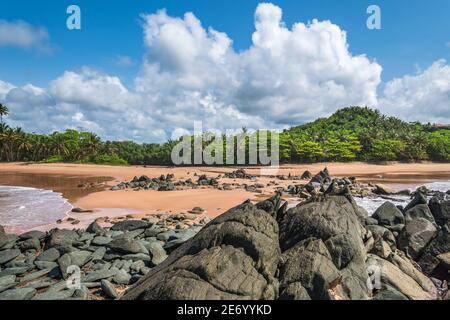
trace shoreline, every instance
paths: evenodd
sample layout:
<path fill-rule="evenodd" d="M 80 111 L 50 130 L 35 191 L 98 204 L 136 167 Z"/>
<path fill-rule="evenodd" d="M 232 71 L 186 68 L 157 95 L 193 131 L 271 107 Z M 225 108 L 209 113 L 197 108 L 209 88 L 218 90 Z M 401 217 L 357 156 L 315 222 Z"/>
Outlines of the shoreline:
<path fill-rule="evenodd" d="M 79 221 L 75 226 L 66 221 L 62 223 L 52 223 L 38 228 L 45 231 L 52 227 L 65 228 L 77 228 L 84 227 L 96 219 L 107 217 L 116 218 L 129 215 L 138 218 L 163 212 L 171 214 L 186 212 L 197 206 L 204 208 L 206 213 L 210 218 L 214 218 L 223 213 L 229 208 L 233 207 L 249 199 L 254 201 L 263 199 L 272 195 L 277 187 L 285 187 L 290 184 L 301 184 L 305 181 L 278 180 L 272 177 L 260 176 L 256 178 L 257 182 L 266 185 L 275 179 L 277 184 L 269 188 L 263 188 L 262 193 L 254 193 L 244 189 L 222 190 L 211 188 L 188 189 L 165 192 L 150 190 L 135 191 L 130 189 L 114 191 L 108 190 L 111 186 L 123 181 L 129 181 L 135 176 L 147 175 L 152 178 L 169 173 L 174 174 L 176 180 L 190 178 L 194 180 L 198 175 L 205 174 L 209 177 L 215 177 L 239 168 L 243 168 L 250 174 L 258 176 L 261 167 L 179 167 L 155 166 L 114 166 L 71 164 L 40 164 L 0 163 L 0 174 L 8 172 L 20 173 L 20 175 L 49 175 L 66 177 L 99 178 L 109 177 L 102 190 L 91 190 L 69 203 L 75 208 L 81 208 L 93 211 L 86 213 L 75 213 L 69 212 L 68 217 Z M 450 164 L 428 163 L 412 164 L 398 163 L 383 165 L 355 162 L 353 163 L 323 163 L 300 165 L 295 164 L 281 165 L 278 171 L 277 175 L 300 175 L 303 171 L 308 170 L 315 174 L 327 166 L 333 176 L 337 177 L 348 176 L 355 176 L 360 181 L 369 181 L 396 186 L 398 190 L 408 185 L 416 185 L 437 180 L 450 180 Z M 249 180 L 225 178 L 221 177 L 221 182 L 228 183 L 253 183 Z"/>

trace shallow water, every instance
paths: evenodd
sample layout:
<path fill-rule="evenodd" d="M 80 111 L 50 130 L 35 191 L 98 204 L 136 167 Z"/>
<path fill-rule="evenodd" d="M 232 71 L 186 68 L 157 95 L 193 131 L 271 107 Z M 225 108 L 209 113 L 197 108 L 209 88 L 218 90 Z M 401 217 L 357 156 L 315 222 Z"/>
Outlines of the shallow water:
<path fill-rule="evenodd" d="M 102 191 L 105 187 L 101 185 L 95 185 L 94 187 L 84 188 L 80 187 L 79 184 L 92 183 L 102 183 L 111 180 L 111 178 L 105 177 L 70 177 L 58 175 L 34 174 L 27 174 L 8 172 L 0 172 L 0 223 L 9 232 L 19 233 L 39 226 L 51 224 L 60 219 L 64 218 L 73 207 L 70 203 L 93 192 Z"/>
<path fill-rule="evenodd" d="M 412 199 L 408 196 L 402 196 L 394 195 L 389 197 L 396 200 L 391 200 L 379 197 L 373 198 L 365 197 L 367 198 L 359 198 L 355 197 L 355 200 L 358 205 L 362 207 L 368 211 L 369 215 L 372 215 L 378 207 L 380 207 L 384 202 L 389 201 L 396 205 L 406 206 Z M 425 185 L 429 190 L 436 191 L 446 192 L 446 191 L 450 190 L 450 180 L 446 181 L 438 181 L 421 184 L 413 184 L 411 188 L 407 188 L 413 191 L 418 187 Z M 406 185 L 402 185 L 403 188 Z M 397 185 L 397 191 L 399 189 Z"/>
<path fill-rule="evenodd" d="M 0 186 L 0 224 L 4 225 L 8 232 L 15 232 L 22 231 L 64 218 L 69 211 L 73 208 L 67 199 L 63 198 L 62 194 L 50 190 L 22 187 Z"/>

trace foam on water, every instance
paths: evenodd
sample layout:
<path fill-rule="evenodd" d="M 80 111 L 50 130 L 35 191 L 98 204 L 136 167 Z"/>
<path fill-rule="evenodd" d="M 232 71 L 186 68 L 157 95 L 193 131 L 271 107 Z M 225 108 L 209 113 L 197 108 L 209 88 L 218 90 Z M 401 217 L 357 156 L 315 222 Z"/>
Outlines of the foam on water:
<path fill-rule="evenodd" d="M 70 212 L 73 207 L 61 194 L 48 190 L 23 187 L 7 186 L 0 186 L 0 224 L 4 226 L 9 230 L 16 231 L 24 231 L 35 227 L 53 223 L 57 220 L 63 218 Z"/>
<path fill-rule="evenodd" d="M 372 215 L 378 207 L 380 207 L 384 202 L 389 201 L 396 205 L 400 205 L 405 206 L 411 201 L 410 197 L 406 196 L 399 196 L 395 195 L 391 197 L 396 200 L 390 200 L 383 198 L 379 197 L 371 198 L 368 197 L 364 198 L 359 198 L 355 197 L 355 200 L 358 205 L 362 207 L 368 211 L 369 215 Z M 425 184 L 424 185 L 428 190 L 446 192 L 450 189 L 450 181 L 439 181 Z M 421 185 L 417 185 L 418 188 Z"/>

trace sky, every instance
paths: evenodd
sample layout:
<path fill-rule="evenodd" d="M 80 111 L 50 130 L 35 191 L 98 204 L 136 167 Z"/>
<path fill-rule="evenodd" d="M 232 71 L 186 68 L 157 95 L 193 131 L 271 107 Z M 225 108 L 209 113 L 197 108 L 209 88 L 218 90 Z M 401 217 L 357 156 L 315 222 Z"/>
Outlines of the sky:
<path fill-rule="evenodd" d="M 72 127 L 93 131 L 106 139 L 130 139 L 142 142 L 161 142 L 192 129 L 195 121 L 202 121 L 204 129 L 219 130 L 250 128 L 279 129 L 327 116 L 340 108 L 352 105 L 366 105 L 409 121 L 450 123 L 450 0 L 409 1 L 403 0 L 372 1 L 356 0 L 276 1 L 186 0 L 72 1 L 15 1 L 5 0 L 0 2 L 0 101 L 10 108 L 8 124 L 43 134 Z M 66 25 L 68 5 L 77 4 L 81 11 L 81 30 L 69 30 Z M 371 30 L 366 26 L 368 5 L 377 5 L 381 11 L 381 29 Z"/>

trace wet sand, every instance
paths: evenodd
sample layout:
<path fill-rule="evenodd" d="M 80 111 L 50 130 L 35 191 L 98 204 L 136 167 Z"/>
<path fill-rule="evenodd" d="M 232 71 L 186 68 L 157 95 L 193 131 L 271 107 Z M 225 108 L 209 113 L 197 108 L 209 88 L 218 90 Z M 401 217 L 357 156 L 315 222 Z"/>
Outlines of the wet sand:
<path fill-rule="evenodd" d="M 210 177 L 216 177 L 220 174 L 233 171 L 237 167 L 171 167 L 153 166 L 149 167 L 137 166 L 129 166 L 125 167 L 70 164 L 30 164 L 9 163 L 0 165 L 0 184 L 4 176 L 9 176 L 10 181 L 15 181 L 19 185 L 51 189 L 62 193 L 77 207 L 94 210 L 94 213 L 87 213 L 75 214 L 76 218 L 84 224 L 101 216 L 117 216 L 125 214 L 144 215 L 159 212 L 165 212 L 174 213 L 185 212 L 197 206 L 204 208 L 210 217 L 214 217 L 247 199 L 258 200 L 272 195 L 275 187 L 265 188 L 262 195 L 240 189 L 225 191 L 214 189 L 195 189 L 161 192 L 150 190 L 137 191 L 129 190 L 114 191 L 92 188 L 84 189 L 75 187 L 80 183 L 87 182 L 105 182 L 108 187 L 116 184 L 120 181 L 129 181 L 135 176 L 146 175 L 152 178 L 158 177 L 162 174 L 173 173 L 176 180 L 196 179 L 195 175 L 205 174 Z M 300 175 L 306 170 L 316 173 L 325 167 L 329 169 L 331 175 L 336 177 L 349 176 L 356 176 L 359 180 L 386 183 L 398 189 L 412 187 L 429 182 L 443 180 L 450 180 L 450 164 L 433 163 L 411 164 L 396 163 L 387 165 L 379 165 L 363 163 L 320 163 L 309 165 L 282 165 L 277 171 L 270 173 L 276 175 Z M 260 167 L 244 167 L 248 173 L 258 176 L 257 182 L 265 184 L 275 179 L 265 176 Z M 253 184 L 253 181 L 240 179 L 221 179 L 221 183 L 227 182 L 243 184 Z M 294 183 L 305 183 L 301 181 L 277 181 L 281 187 Z M 64 181 L 56 184 L 52 179 Z M 16 177 L 11 179 L 11 175 Z"/>

